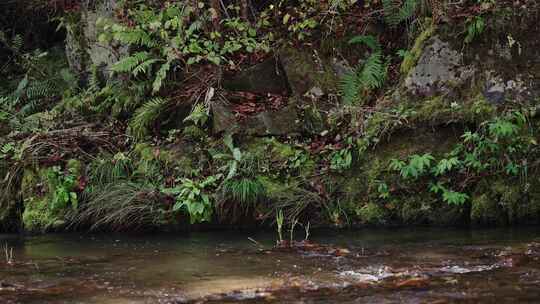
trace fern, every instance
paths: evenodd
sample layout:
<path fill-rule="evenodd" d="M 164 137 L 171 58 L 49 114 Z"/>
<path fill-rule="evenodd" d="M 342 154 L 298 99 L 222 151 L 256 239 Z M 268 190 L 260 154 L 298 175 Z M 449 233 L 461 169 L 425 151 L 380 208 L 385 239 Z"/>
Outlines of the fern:
<path fill-rule="evenodd" d="M 350 39 L 348 43 L 351 44 L 363 44 L 367 46 L 373 50 L 374 51 L 379 51 L 381 50 L 381 46 L 380 44 L 374 36 L 368 35 L 359 35 Z"/>
<path fill-rule="evenodd" d="M 382 2 L 385 22 L 391 26 L 396 26 L 403 22 L 408 20 L 414 16 L 416 12 L 418 5 L 418 0 L 403 0 L 405 1 L 397 0 L 383 0 Z"/>
<path fill-rule="evenodd" d="M 136 111 L 134 116 L 130 122 L 130 127 L 133 134 L 135 136 L 138 138 L 142 138 L 146 136 L 150 128 L 159 117 L 164 111 L 164 109 L 168 102 L 167 100 L 159 97 L 155 97 L 145 103 L 140 107 Z"/>
<path fill-rule="evenodd" d="M 147 73 L 149 69 L 152 65 L 153 64 L 159 61 L 159 59 L 150 59 L 141 63 L 133 69 L 132 74 L 136 77 L 141 73 Z"/>
<path fill-rule="evenodd" d="M 387 71 L 387 65 L 382 54 L 381 47 L 377 40 L 372 36 L 356 36 L 349 41 L 350 44 L 359 43 L 364 44 L 373 50 L 373 52 L 367 59 L 364 64 L 345 74 L 342 79 L 341 82 L 340 90 L 346 104 L 356 104 L 361 98 L 361 93 L 365 93 L 378 88 L 382 87 L 386 79 Z"/>
<path fill-rule="evenodd" d="M 119 41 L 126 44 L 130 45 L 145 46 L 150 48 L 158 46 L 158 42 L 153 39 L 145 30 L 141 29 L 131 29 L 123 28 L 115 32 L 114 38 Z"/>
<path fill-rule="evenodd" d="M 384 60 L 382 53 L 376 52 L 369 57 L 363 67 L 360 73 L 360 80 L 364 87 L 371 89 L 379 88 L 383 85 L 386 78 L 387 70 L 387 66 Z"/>
<path fill-rule="evenodd" d="M 22 36 L 19 34 L 17 34 L 12 38 L 11 43 L 11 47 L 13 50 L 18 52 L 21 51 L 24 45 L 24 42 Z"/>
<path fill-rule="evenodd" d="M 115 64 L 112 68 L 113 71 L 121 73 L 133 73 L 137 67 L 145 64 L 145 62 L 149 60 L 150 56 L 149 52 L 138 52 L 121 60 Z"/>
<path fill-rule="evenodd" d="M 171 67 L 171 61 L 168 61 L 162 65 L 161 66 L 157 73 L 152 85 L 153 93 L 157 93 L 161 88 L 163 80 L 166 78 L 167 74 Z"/>
<path fill-rule="evenodd" d="M 26 96 L 28 100 L 32 100 L 40 98 L 46 98 L 53 97 L 59 94 L 59 86 L 55 81 L 51 80 L 44 80 L 42 81 L 32 81 L 26 90 Z"/>
<path fill-rule="evenodd" d="M 466 26 L 466 35 L 463 41 L 467 44 L 471 43 L 472 41 L 483 33 L 485 29 L 485 21 L 483 17 L 481 16 L 476 16 L 468 19 Z"/>

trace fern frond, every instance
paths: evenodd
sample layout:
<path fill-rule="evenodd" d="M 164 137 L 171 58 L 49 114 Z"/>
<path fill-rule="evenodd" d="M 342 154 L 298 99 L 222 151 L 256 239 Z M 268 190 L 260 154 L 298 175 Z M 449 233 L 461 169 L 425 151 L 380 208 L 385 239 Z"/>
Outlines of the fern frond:
<path fill-rule="evenodd" d="M 379 51 L 381 48 L 380 44 L 374 36 L 368 35 L 359 35 L 350 39 L 348 43 L 351 44 L 363 44 L 369 47 L 370 48 L 374 51 Z"/>
<path fill-rule="evenodd" d="M 362 70 L 359 76 L 363 87 L 370 89 L 374 89 L 382 87 L 386 78 L 387 70 L 387 66 L 384 60 L 383 56 L 381 52 L 375 52 L 368 58 L 363 66 Z"/>
<path fill-rule="evenodd" d="M 142 138 L 146 136 L 149 130 L 154 123 L 164 111 L 166 106 L 169 102 L 167 100 L 159 97 L 155 97 L 145 103 L 140 107 L 136 111 L 134 116 L 130 122 L 130 127 L 133 134 L 135 136 L 138 138 Z"/>
<path fill-rule="evenodd" d="M 119 41 L 126 44 L 130 45 L 134 45 L 143 46 L 151 48 L 157 46 L 158 42 L 153 39 L 147 32 L 141 29 L 127 29 L 127 28 L 122 31 L 115 32 L 114 38 Z"/>
<path fill-rule="evenodd" d="M 22 50 L 24 43 L 22 36 L 20 34 L 16 34 L 12 39 L 11 44 L 12 49 L 18 52 Z"/>
<path fill-rule="evenodd" d="M 402 22 L 407 20 L 411 18 L 415 15 L 418 5 L 418 0 L 382 0 L 384 15 L 385 22 L 391 26 L 396 26 Z"/>
<path fill-rule="evenodd" d="M 121 72 L 127 73 L 131 73 L 140 65 L 149 59 L 150 55 L 148 52 L 137 52 L 130 56 L 126 57 L 122 59 L 118 62 L 113 65 L 112 70 L 116 72 L 123 73 Z"/>
<path fill-rule="evenodd" d="M 101 85 L 100 81 L 97 67 L 93 64 L 90 68 L 90 72 L 88 78 L 88 91 L 94 93 L 98 93 L 100 90 Z"/>
<path fill-rule="evenodd" d="M 415 14 L 418 8 L 418 1 L 420 0 L 405 0 L 399 12 L 399 16 L 401 21 L 406 21 L 412 18 Z"/>
<path fill-rule="evenodd" d="M 163 81 L 166 77 L 168 72 L 169 71 L 171 66 L 171 62 L 167 60 L 167 62 L 163 64 L 157 72 L 154 80 L 152 85 L 153 89 L 153 93 L 157 93 L 161 88 Z"/>
<path fill-rule="evenodd" d="M 159 59 L 150 59 L 141 63 L 133 69 L 132 74 L 136 77 L 141 73 L 147 73 L 149 69 L 152 65 L 153 64 L 159 61 Z"/>
<path fill-rule="evenodd" d="M 386 79 L 388 65 L 387 65 L 381 52 L 375 52 L 369 56 L 365 63 L 361 66 L 343 76 L 341 82 L 340 90 L 345 103 L 350 104 L 356 104 L 361 98 L 361 93 L 382 87 Z"/>
<path fill-rule="evenodd" d="M 345 103 L 349 104 L 353 104 L 358 100 L 358 96 L 360 89 L 360 83 L 358 80 L 358 75 L 356 69 L 348 72 L 342 77 L 340 85 L 340 90 Z"/>
<path fill-rule="evenodd" d="M 26 90 L 26 96 L 28 100 L 32 100 L 42 98 L 48 98 L 53 97 L 59 94 L 59 88 L 56 82 L 52 80 L 43 80 L 39 81 L 31 81 Z"/>
<path fill-rule="evenodd" d="M 34 114 L 38 112 L 42 109 L 42 100 L 40 99 L 29 100 L 23 107 L 22 106 L 18 113 L 21 117 L 26 117 L 30 115 Z"/>

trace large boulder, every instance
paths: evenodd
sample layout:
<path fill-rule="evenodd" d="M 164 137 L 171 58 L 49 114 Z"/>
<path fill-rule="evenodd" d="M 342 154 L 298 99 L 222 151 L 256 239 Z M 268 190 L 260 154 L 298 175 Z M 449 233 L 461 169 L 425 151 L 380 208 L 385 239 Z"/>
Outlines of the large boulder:
<path fill-rule="evenodd" d="M 415 64 L 405 77 L 401 91 L 414 100 L 421 100 L 435 96 L 445 96 L 453 98 L 456 102 L 463 101 L 468 97 L 481 95 L 490 103 L 494 105 L 500 105 L 506 102 L 536 103 L 540 98 L 540 39 L 532 39 L 540 36 L 540 25 L 538 18 L 540 11 L 539 4 L 531 4 L 511 11 L 499 11 L 485 16 L 486 27 L 484 32 L 480 34 L 470 43 L 465 43 L 462 34 L 455 32 L 456 25 L 440 26 L 429 39 L 425 39 L 421 45 L 421 54 Z"/>
<path fill-rule="evenodd" d="M 451 93 L 453 89 L 464 85 L 474 74 L 475 69 L 472 66 L 463 64 L 463 54 L 452 48 L 450 44 L 441 40 L 437 35 L 428 41 L 423 53 L 419 59 L 417 64 L 407 76 L 405 80 L 405 85 L 407 92 L 414 95 L 430 97 L 436 95 Z"/>

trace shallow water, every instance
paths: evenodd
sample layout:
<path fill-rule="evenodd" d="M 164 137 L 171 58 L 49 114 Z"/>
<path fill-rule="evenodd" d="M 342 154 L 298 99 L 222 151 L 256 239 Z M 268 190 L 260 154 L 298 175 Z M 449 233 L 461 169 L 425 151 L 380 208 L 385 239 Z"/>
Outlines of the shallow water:
<path fill-rule="evenodd" d="M 0 303 L 493 303 L 528 303 L 540 301 L 540 228 L 477 230 L 429 229 L 364 230 L 344 232 L 312 232 L 312 242 L 320 245 L 291 249 L 273 249 L 274 234 L 240 232 L 228 233 L 194 233 L 187 235 L 158 234 L 137 236 L 113 235 L 51 235 L 27 237 L 12 235 L 0 235 L 0 246 L 6 244 L 9 249 L 13 248 L 13 262 L 7 263 L 3 250 L 0 261 Z M 248 240 L 249 236 L 259 244 Z"/>

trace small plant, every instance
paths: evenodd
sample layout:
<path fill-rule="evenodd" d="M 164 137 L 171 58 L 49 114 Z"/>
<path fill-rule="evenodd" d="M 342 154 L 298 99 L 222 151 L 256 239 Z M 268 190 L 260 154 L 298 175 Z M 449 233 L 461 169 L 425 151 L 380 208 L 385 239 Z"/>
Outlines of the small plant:
<path fill-rule="evenodd" d="M 15 262 L 14 257 L 13 251 L 13 247 L 8 247 L 7 243 L 6 245 L 5 243 L 3 247 L 4 251 L 5 259 L 7 265 L 14 265 Z"/>
<path fill-rule="evenodd" d="M 77 193 L 75 189 L 78 184 L 77 178 L 74 174 L 74 169 L 70 168 L 66 173 L 58 166 L 53 166 L 48 172 L 47 176 L 50 183 L 54 190 L 53 198 L 50 204 L 50 210 L 59 210 L 64 209 L 70 205 L 75 211 L 78 207 L 78 197 Z"/>
<path fill-rule="evenodd" d="M 227 198 L 233 200 L 242 204 L 246 205 L 258 202 L 265 196 L 265 187 L 258 179 L 254 178 L 241 178 L 237 179 L 231 179 L 224 181 L 222 186 L 222 190 Z"/>
<path fill-rule="evenodd" d="M 389 189 L 387 184 L 383 182 L 379 182 L 377 189 L 378 193 L 379 193 L 378 197 L 382 199 L 386 199 L 390 197 L 390 194 Z"/>
<path fill-rule="evenodd" d="M 351 105 L 355 105 L 364 100 L 366 95 L 372 90 L 382 87 L 386 79 L 388 66 L 385 59 L 380 45 L 374 36 L 355 36 L 349 42 L 349 44 L 363 44 L 369 47 L 373 51 L 363 64 L 356 67 L 345 75 L 342 78 L 340 90 L 345 103 Z"/>
<path fill-rule="evenodd" d="M 461 142 L 457 144 L 453 150 L 438 161 L 429 153 L 422 155 L 410 155 L 407 161 L 392 159 L 389 166 L 390 170 L 398 172 L 402 179 L 416 181 L 421 177 L 432 179 L 429 185 L 429 191 L 436 194 L 440 194 L 443 201 L 451 205 L 461 205 L 471 198 L 467 193 L 452 190 L 444 185 L 451 183 L 458 184 L 461 189 L 466 190 L 470 181 L 492 175 L 506 175 L 512 177 L 518 177 L 526 189 L 530 152 L 537 148 L 536 138 L 530 133 L 527 116 L 521 112 L 510 112 L 483 123 L 476 132 L 468 131 L 461 136 Z"/>
<path fill-rule="evenodd" d="M 283 243 L 283 234 L 282 234 L 284 222 L 284 215 L 282 210 L 279 210 L 276 214 L 276 221 L 278 237 L 278 245 Z"/>
<path fill-rule="evenodd" d="M 485 21 L 483 17 L 481 16 L 473 16 L 475 17 L 471 17 L 467 20 L 466 27 L 466 34 L 464 40 L 464 41 L 467 45 L 473 41 L 484 32 L 485 28 Z"/>
<path fill-rule="evenodd" d="M 431 154 L 428 153 L 421 155 L 416 154 L 409 157 L 408 163 L 401 160 L 396 159 L 392 159 L 390 163 L 390 169 L 395 171 L 399 171 L 402 178 L 406 179 L 417 178 L 423 175 L 428 172 L 430 167 L 432 163 L 435 159 Z"/>
<path fill-rule="evenodd" d="M 415 14 L 420 0 L 406 0 L 402 1 L 390 0 L 382 0 L 383 7 L 384 19 L 387 24 L 391 26 L 396 26 L 403 22 L 408 20 L 412 18 Z"/>
<path fill-rule="evenodd" d="M 444 186 L 440 181 L 439 183 L 431 185 L 429 190 L 434 193 L 438 194 L 442 194 L 443 201 L 451 205 L 462 205 L 470 198 L 467 194 L 450 190 L 445 187 Z"/>
<path fill-rule="evenodd" d="M 141 139 L 148 135 L 154 124 L 158 119 L 162 113 L 164 113 L 169 103 L 165 98 L 156 97 L 149 100 L 136 110 L 134 115 L 130 122 L 130 127 L 132 134 Z"/>
<path fill-rule="evenodd" d="M 435 176 L 439 176 L 444 175 L 457 168 L 461 165 L 461 161 L 456 157 L 450 157 L 452 158 L 445 159 L 441 159 L 438 164 L 434 167 L 432 171 Z"/>
<path fill-rule="evenodd" d="M 305 232 L 305 236 L 304 241 L 308 241 L 309 240 L 310 232 L 310 222 L 308 222 L 307 225 L 304 226 Z"/>
<path fill-rule="evenodd" d="M 226 165 L 220 168 L 220 170 L 226 172 L 226 180 L 233 178 L 237 173 L 239 167 L 244 159 L 244 156 L 240 149 L 234 146 L 232 135 L 228 134 L 224 137 L 223 141 L 230 153 L 220 153 L 213 155 L 213 159 L 222 160 L 226 161 Z"/>
<path fill-rule="evenodd" d="M 216 184 L 220 177 L 212 175 L 200 180 L 194 180 L 187 178 L 181 178 L 176 182 L 180 182 L 180 185 L 173 188 L 167 188 L 162 191 L 167 194 L 174 195 L 176 200 L 172 211 L 177 212 L 184 209 L 189 214 L 191 224 L 210 221 L 213 213 L 213 209 L 214 205 L 212 196 L 208 192 L 210 188 L 215 189 Z"/>
<path fill-rule="evenodd" d="M 348 147 L 343 149 L 334 151 L 331 155 L 330 158 L 330 167 L 331 169 L 336 171 L 341 172 L 350 168 L 352 163 L 352 152 L 350 147 Z"/>
<path fill-rule="evenodd" d="M 292 245 L 294 242 L 294 234 L 295 228 L 298 223 L 298 219 L 294 219 L 291 223 L 290 230 L 289 229 L 290 237 L 290 244 Z"/>

